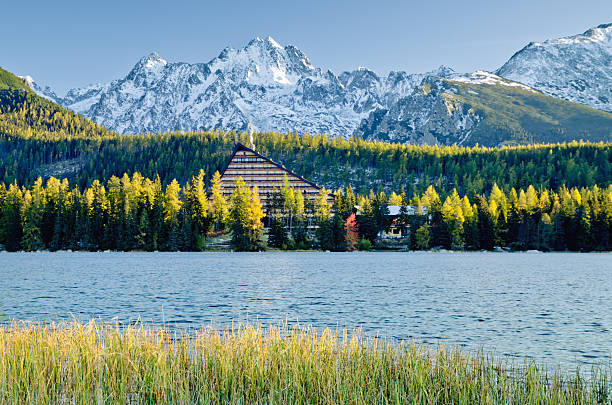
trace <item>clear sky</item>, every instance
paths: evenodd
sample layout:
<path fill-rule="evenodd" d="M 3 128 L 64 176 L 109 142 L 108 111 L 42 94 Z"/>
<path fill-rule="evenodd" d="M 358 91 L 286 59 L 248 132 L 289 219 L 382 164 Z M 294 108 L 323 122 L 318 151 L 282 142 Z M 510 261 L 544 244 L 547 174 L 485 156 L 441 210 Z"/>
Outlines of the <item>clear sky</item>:
<path fill-rule="evenodd" d="M 293 44 L 307 54 L 315 66 L 339 72 L 365 66 L 381 74 L 394 70 L 424 72 L 443 64 L 461 72 L 496 69 L 528 42 L 576 34 L 596 25 L 612 22 L 612 0 L 566 0 L 460 1 L 308 0 L 304 1 L 228 0 L 206 1 L 109 0 L 97 1 L 69 0 L 47 1 L 29 0 L 25 1 L 6 1 L 0 8 L 3 16 L 0 25 L 0 66 L 16 74 L 33 76 L 40 84 L 49 85 L 60 95 L 70 88 L 123 77 L 142 56 L 155 50 L 168 61 L 207 62 L 227 46 L 239 48 L 255 37 L 271 36 L 283 45 Z"/>

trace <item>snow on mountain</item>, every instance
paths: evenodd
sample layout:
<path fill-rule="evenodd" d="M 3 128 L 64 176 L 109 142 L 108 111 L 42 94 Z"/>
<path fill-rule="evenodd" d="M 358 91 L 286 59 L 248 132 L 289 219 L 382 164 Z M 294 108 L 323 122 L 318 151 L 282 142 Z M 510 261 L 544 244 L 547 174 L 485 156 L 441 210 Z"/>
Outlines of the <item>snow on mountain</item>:
<path fill-rule="evenodd" d="M 408 74 L 404 72 L 392 72 L 385 78 L 365 68 L 339 74 L 314 67 L 307 56 L 294 46 L 280 46 L 272 37 L 254 39 L 241 49 L 226 48 L 218 56 L 207 63 L 169 63 L 154 52 L 140 59 L 125 77 L 106 84 L 98 84 L 70 90 L 63 98 L 42 90 L 35 82 L 31 86 L 34 90 L 83 115 L 102 125 L 121 133 L 174 131 L 172 130 L 246 129 L 249 122 L 258 131 L 302 132 L 321 133 L 346 137 L 352 135 L 360 122 L 376 109 L 389 106 L 402 97 L 409 95 L 428 75 L 449 75 L 453 71 L 445 66 L 428 74 Z"/>
<path fill-rule="evenodd" d="M 421 144 L 449 144 L 456 143 L 460 145 L 469 142 L 465 142 L 483 117 L 470 108 L 451 97 L 454 89 L 448 85 L 449 80 L 441 77 L 432 75 L 424 78 L 421 83 L 410 95 L 400 98 L 387 109 L 381 108 L 372 112 L 368 118 L 364 120 L 356 130 L 355 135 L 362 138 L 390 142 Z"/>
<path fill-rule="evenodd" d="M 583 34 L 540 42 L 532 42 L 518 52 L 496 72 L 499 76 L 528 85 L 548 95 L 584 104 L 588 106 L 606 111 L 612 112 L 612 24 L 605 24 L 588 30 Z"/>
<path fill-rule="evenodd" d="M 209 62 L 192 64 L 166 61 L 155 52 L 140 59 L 126 76 L 106 84 L 97 84 L 68 91 L 64 97 L 58 97 L 49 88 L 43 89 L 30 79 L 30 85 L 35 91 L 119 133 L 209 130 L 246 130 L 249 124 L 257 131 L 324 133 L 333 136 L 360 136 L 365 138 L 400 142 L 462 144 L 483 143 L 482 138 L 487 138 L 490 145 L 500 144 L 505 136 L 528 140 L 533 134 L 523 125 L 545 119 L 544 127 L 555 119 L 545 117 L 547 112 L 523 105 L 525 97 L 552 106 L 556 100 L 543 100 L 544 94 L 575 101 L 608 111 L 612 111 L 612 55 L 611 48 L 612 24 L 597 27 L 577 36 L 531 44 L 515 54 L 496 74 L 482 71 L 461 75 L 444 66 L 427 73 L 390 72 L 385 78 L 364 67 L 339 74 L 313 66 L 308 57 L 296 47 L 279 45 L 273 38 L 256 38 L 240 49 L 227 48 Z M 553 128 L 560 133 L 568 133 L 568 125 Z M 585 128 L 571 127 L 572 131 L 583 134 Z M 496 112 L 490 108 L 491 101 L 498 103 Z M 520 119 L 529 115 L 529 122 Z"/>
<path fill-rule="evenodd" d="M 478 71 L 468 74 L 457 74 L 450 77 L 453 81 L 474 84 L 503 85 L 501 86 L 518 87 L 530 91 L 534 91 L 532 88 L 523 84 L 508 80 L 501 77 L 492 73 L 484 71 Z"/>
<path fill-rule="evenodd" d="M 27 84 L 34 92 L 43 97 L 49 100 L 53 101 L 57 101 L 57 96 L 48 85 L 44 88 L 39 85 L 29 74 L 24 76 L 17 76 L 20 78 L 25 80 Z"/>

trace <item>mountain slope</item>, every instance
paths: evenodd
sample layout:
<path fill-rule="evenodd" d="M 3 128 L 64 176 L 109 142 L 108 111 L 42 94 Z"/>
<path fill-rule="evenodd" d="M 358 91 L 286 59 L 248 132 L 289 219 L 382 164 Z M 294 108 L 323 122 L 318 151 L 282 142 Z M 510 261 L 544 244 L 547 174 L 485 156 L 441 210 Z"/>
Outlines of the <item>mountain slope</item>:
<path fill-rule="evenodd" d="M 83 138 L 99 140 L 113 135 L 112 132 L 78 114 L 34 93 L 27 84 L 31 81 L 18 77 L 0 67 L 0 134 L 45 140 L 64 138 Z"/>
<path fill-rule="evenodd" d="M 211 129 L 246 129 L 249 122 L 257 130 L 265 131 L 326 133 L 335 136 L 349 137 L 361 121 L 373 110 L 383 107 L 412 92 L 428 74 L 408 74 L 404 72 L 392 72 L 386 77 L 380 77 L 375 73 L 364 68 L 338 75 L 313 66 L 307 56 L 294 46 L 282 46 L 269 37 L 253 39 L 242 49 L 227 48 L 207 64 L 169 63 L 155 53 L 143 57 L 125 77 L 106 84 L 93 85 L 80 89 L 72 89 L 63 97 L 59 97 L 50 90 L 33 83 L 33 89 L 43 96 L 50 98 L 102 125 L 121 133 Z M 453 71 L 442 67 L 429 74 L 445 76 Z"/>
<path fill-rule="evenodd" d="M 5 70 L 0 67 L 0 89 L 17 89 L 24 90 L 30 92 L 30 87 L 25 79 L 17 76 Z"/>
<path fill-rule="evenodd" d="M 456 75 L 447 79 L 433 77 L 428 79 L 411 95 L 400 100 L 391 109 L 374 111 L 357 129 L 356 134 L 365 139 L 408 143 L 429 143 L 496 146 L 506 144 L 554 142 L 565 142 L 577 139 L 588 139 L 592 141 L 612 141 L 612 114 L 548 96 L 523 85 L 506 80 L 487 72 L 476 72 L 469 75 Z"/>
<path fill-rule="evenodd" d="M 588 30 L 583 34 L 541 42 L 532 42 L 518 52 L 496 72 L 499 76 L 528 85 L 549 95 L 584 104 L 588 106 L 606 111 L 612 112 L 612 24 L 605 24 Z"/>

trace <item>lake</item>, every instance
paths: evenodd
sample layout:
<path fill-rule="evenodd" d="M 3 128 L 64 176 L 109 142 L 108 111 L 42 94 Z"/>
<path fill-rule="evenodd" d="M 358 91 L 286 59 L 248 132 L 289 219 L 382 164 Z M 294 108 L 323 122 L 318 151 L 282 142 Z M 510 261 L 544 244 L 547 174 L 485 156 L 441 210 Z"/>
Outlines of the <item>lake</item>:
<path fill-rule="evenodd" d="M 530 358 L 566 368 L 610 362 L 612 349 L 612 253 L 464 253 L 394 252 L 350 253 L 298 252 L 278 253 L 59 253 L 0 253 L 0 323 L 15 320 L 53 321 L 99 317 L 103 320 L 142 321 L 179 328 L 197 328 L 212 324 L 220 328 L 246 318 L 266 324 L 285 321 L 322 328 L 360 327 L 370 335 L 383 335 L 399 339 L 412 339 L 429 344 L 459 345 L 470 350 L 482 350 L 515 359 Z"/>

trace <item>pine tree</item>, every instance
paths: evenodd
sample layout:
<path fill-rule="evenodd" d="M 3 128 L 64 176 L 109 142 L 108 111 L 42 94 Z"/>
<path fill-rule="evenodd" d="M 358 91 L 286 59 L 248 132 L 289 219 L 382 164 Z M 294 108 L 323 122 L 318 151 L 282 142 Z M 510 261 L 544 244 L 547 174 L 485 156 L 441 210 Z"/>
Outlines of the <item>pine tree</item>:
<path fill-rule="evenodd" d="M 283 221 L 276 217 L 273 217 L 270 221 L 270 225 L 268 233 L 268 243 L 271 247 L 286 249 L 289 242 L 288 234 Z"/>
<path fill-rule="evenodd" d="M 230 200 L 229 221 L 232 232 L 232 239 L 231 243 L 233 248 L 238 251 L 256 251 L 261 250 L 265 247 L 263 240 L 263 225 L 262 220 L 264 216 L 258 194 L 256 189 L 251 191 L 242 178 L 238 178 L 235 183 L 235 187 Z"/>
<path fill-rule="evenodd" d="M 197 176 L 193 176 L 190 181 L 186 184 L 184 192 L 185 211 L 184 215 L 187 217 L 186 222 L 190 223 L 189 235 L 186 239 L 185 243 L 189 249 L 203 250 L 206 236 L 212 223 L 209 212 L 209 202 L 205 191 L 204 176 L 204 171 L 201 169 Z"/>
<path fill-rule="evenodd" d="M 373 243 L 378 236 L 378 232 L 377 215 L 375 212 L 370 199 L 371 198 L 364 198 L 360 208 L 359 216 L 357 217 L 359 226 L 360 233 L 363 238 L 368 240 Z"/>
<path fill-rule="evenodd" d="M 16 183 L 10 185 L 7 190 L 2 209 L 2 215 L 0 223 L 0 243 L 4 244 L 9 251 L 16 251 L 21 248 L 22 230 L 22 216 L 23 194 L 21 190 Z"/>
<path fill-rule="evenodd" d="M 292 237 L 298 248 L 302 249 L 307 248 L 309 244 L 308 240 L 305 204 L 303 193 L 299 191 L 294 191 L 294 197 L 295 217 L 293 222 Z"/>
<path fill-rule="evenodd" d="M 490 206 L 485 196 L 482 195 L 477 198 L 477 207 L 476 211 L 477 215 L 478 237 L 479 238 L 478 247 L 482 249 L 493 250 L 495 245 L 499 243 L 497 232 L 497 202 L 492 201 Z"/>
<path fill-rule="evenodd" d="M 451 196 L 447 197 L 442 207 L 442 216 L 448 232 L 450 236 L 450 245 L 444 247 L 456 250 L 460 250 L 464 248 L 464 225 L 465 219 L 461 205 L 461 201 L 456 190 L 454 190 Z"/>
<path fill-rule="evenodd" d="M 25 193 L 22 208 L 22 225 L 23 235 L 21 241 L 21 245 L 25 251 L 34 251 L 41 250 L 44 246 L 41 234 L 40 224 L 42 219 L 41 215 L 42 213 L 41 206 L 37 200 L 37 197 L 33 197 L 28 189 Z"/>
<path fill-rule="evenodd" d="M 179 197 L 180 187 L 177 181 L 173 180 L 166 188 L 163 201 L 163 216 L 166 239 L 166 248 L 171 251 L 179 250 L 181 246 L 180 233 L 179 211 L 181 210 L 182 202 Z"/>
<path fill-rule="evenodd" d="M 424 224 L 417 229 L 415 233 L 416 249 L 421 250 L 428 250 L 431 246 L 431 235 L 428 224 Z"/>
<path fill-rule="evenodd" d="M 211 187 L 211 216 L 216 232 L 225 229 L 225 225 L 228 218 L 228 203 L 223 195 L 222 183 L 221 176 L 217 170 L 213 175 Z"/>
<path fill-rule="evenodd" d="M 377 193 L 372 200 L 372 207 L 376 220 L 377 231 L 378 235 L 382 235 L 383 232 L 388 231 L 390 225 L 389 216 L 389 211 L 387 198 L 384 192 L 380 191 L 382 192 Z"/>
<path fill-rule="evenodd" d="M 331 206 L 329 202 L 329 196 L 330 192 L 324 188 L 321 188 L 317 197 L 315 201 L 314 212 L 315 219 L 317 224 L 320 224 L 321 222 L 329 220 L 331 213 Z"/>
<path fill-rule="evenodd" d="M 253 250 L 265 250 L 265 245 L 263 223 L 264 216 L 263 207 L 260 199 L 257 186 L 255 186 L 251 191 L 250 195 L 248 217 L 248 226 L 251 246 Z"/>

